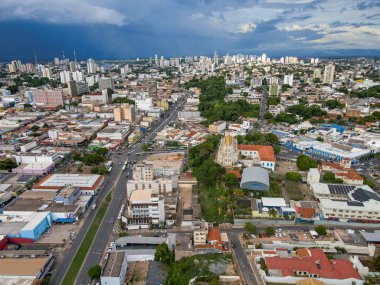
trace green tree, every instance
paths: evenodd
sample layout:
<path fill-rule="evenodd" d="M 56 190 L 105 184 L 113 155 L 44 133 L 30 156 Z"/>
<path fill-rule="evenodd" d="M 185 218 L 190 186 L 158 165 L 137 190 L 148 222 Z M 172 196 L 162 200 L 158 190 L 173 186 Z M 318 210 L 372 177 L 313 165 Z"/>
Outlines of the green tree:
<path fill-rule="evenodd" d="M 380 255 L 378 255 L 378 256 L 374 258 L 374 265 L 376 269 L 380 270 Z"/>
<path fill-rule="evenodd" d="M 238 179 L 234 173 L 226 173 L 224 177 L 224 181 L 226 186 L 232 188 L 237 187 L 239 185 L 238 180 Z"/>
<path fill-rule="evenodd" d="M 17 165 L 16 161 L 13 161 L 15 160 L 8 158 L 4 158 L 6 159 L 0 160 L 0 170 L 10 170 L 17 167 Z"/>
<path fill-rule="evenodd" d="M 101 175 L 104 175 L 108 173 L 108 171 L 105 166 L 101 165 L 103 166 L 99 166 L 98 169 L 97 173 Z"/>
<path fill-rule="evenodd" d="M 154 259 L 156 261 L 161 261 L 166 264 L 169 265 L 173 260 L 173 255 L 168 246 L 167 243 L 163 243 L 158 245 L 157 244 Z"/>
<path fill-rule="evenodd" d="M 39 126 L 35 125 L 34 124 L 31 128 L 32 133 L 33 132 L 37 132 L 40 128 Z"/>
<path fill-rule="evenodd" d="M 257 232 L 256 226 L 251 223 L 252 222 L 248 222 L 244 224 L 244 229 L 247 234 L 256 234 Z"/>
<path fill-rule="evenodd" d="M 276 145 L 279 144 L 279 140 L 277 136 L 278 135 L 272 134 L 274 133 L 270 133 L 265 136 L 267 141 L 272 145 Z"/>
<path fill-rule="evenodd" d="M 91 280 L 98 279 L 100 278 L 101 274 L 102 268 L 101 266 L 97 264 L 97 265 L 92 266 L 88 271 L 88 276 L 89 276 Z"/>
<path fill-rule="evenodd" d="M 325 227 L 321 225 L 320 225 L 316 227 L 315 226 L 315 230 L 318 234 L 318 235 L 322 236 L 326 236 L 327 232 L 327 231 L 326 227 Z"/>
<path fill-rule="evenodd" d="M 303 155 L 299 155 L 297 159 L 297 167 L 301 170 L 303 171 L 308 170 L 311 168 L 315 168 L 318 167 L 318 162 L 315 160 L 307 156 L 302 154 Z"/>
<path fill-rule="evenodd" d="M 269 216 L 269 217 L 276 218 L 278 213 L 276 209 L 275 208 L 271 208 L 271 210 L 270 208 L 268 212 Z"/>
<path fill-rule="evenodd" d="M 343 180 L 339 178 L 336 178 L 334 173 L 330 172 L 332 171 L 327 171 L 323 176 L 323 180 L 327 183 L 331 183 L 342 184 L 343 182 Z"/>
<path fill-rule="evenodd" d="M 301 174 L 300 174 L 296 172 L 287 172 L 285 175 L 286 180 L 291 181 L 301 182 L 302 179 Z"/>
<path fill-rule="evenodd" d="M 275 234 L 275 230 L 271 227 L 269 227 L 269 226 L 265 228 L 265 232 L 268 237 L 273 236 Z"/>
<path fill-rule="evenodd" d="M 264 119 L 269 120 L 273 120 L 274 118 L 274 117 L 270 112 L 266 112 L 264 115 Z"/>

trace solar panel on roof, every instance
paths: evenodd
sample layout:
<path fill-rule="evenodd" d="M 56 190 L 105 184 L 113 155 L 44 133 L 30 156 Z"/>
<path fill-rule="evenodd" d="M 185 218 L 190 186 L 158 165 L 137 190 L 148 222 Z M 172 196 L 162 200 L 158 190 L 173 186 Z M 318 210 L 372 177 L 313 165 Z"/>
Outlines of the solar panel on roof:
<path fill-rule="evenodd" d="M 357 206 L 364 207 L 364 204 L 362 202 L 354 201 L 347 201 L 347 204 L 350 206 Z"/>
<path fill-rule="evenodd" d="M 343 185 L 329 184 L 328 187 L 331 194 L 343 195 L 347 194 L 356 188 L 354 187 L 356 186 Z"/>
<path fill-rule="evenodd" d="M 380 202 L 380 196 L 375 193 L 365 190 L 361 188 L 358 189 L 352 193 L 352 197 L 356 200 L 362 202 L 368 201 L 368 200 L 372 199 Z"/>

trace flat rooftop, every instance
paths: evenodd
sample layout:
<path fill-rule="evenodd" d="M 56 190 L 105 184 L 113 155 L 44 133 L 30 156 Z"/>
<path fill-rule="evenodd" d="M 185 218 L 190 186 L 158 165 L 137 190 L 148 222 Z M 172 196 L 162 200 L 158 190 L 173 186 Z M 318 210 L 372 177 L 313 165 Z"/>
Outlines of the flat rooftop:
<path fill-rule="evenodd" d="M 103 175 L 97 175 L 75 174 L 52 174 L 47 176 L 34 186 L 33 189 L 59 190 L 61 188 L 65 186 L 73 186 L 78 187 L 82 189 L 96 189 L 100 183 L 103 178 Z"/>
<path fill-rule="evenodd" d="M 125 256 L 125 252 L 123 251 L 111 251 L 108 258 L 107 262 L 103 271 L 103 275 L 101 276 L 108 277 L 119 277 L 120 275 L 121 270 L 123 262 Z"/>
<path fill-rule="evenodd" d="M 20 195 L 19 194 L 19 198 L 24 199 L 36 199 L 46 201 L 53 201 L 56 195 L 56 193 L 55 192 L 39 191 L 34 191 L 28 190 L 26 191 Z"/>
<path fill-rule="evenodd" d="M 38 274 L 49 260 L 49 257 L 41 257 L 37 258 L 6 258 L 0 259 L 0 276 L 37 276 Z"/>

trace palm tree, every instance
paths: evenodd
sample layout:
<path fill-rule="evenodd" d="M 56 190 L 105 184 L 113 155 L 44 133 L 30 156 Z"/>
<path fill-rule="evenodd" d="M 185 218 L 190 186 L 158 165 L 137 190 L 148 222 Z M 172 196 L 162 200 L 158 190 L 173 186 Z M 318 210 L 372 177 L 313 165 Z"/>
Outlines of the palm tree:
<path fill-rule="evenodd" d="M 276 218 L 277 214 L 277 210 L 274 208 L 270 208 L 268 212 L 270 218 L 271 217 Z"/>

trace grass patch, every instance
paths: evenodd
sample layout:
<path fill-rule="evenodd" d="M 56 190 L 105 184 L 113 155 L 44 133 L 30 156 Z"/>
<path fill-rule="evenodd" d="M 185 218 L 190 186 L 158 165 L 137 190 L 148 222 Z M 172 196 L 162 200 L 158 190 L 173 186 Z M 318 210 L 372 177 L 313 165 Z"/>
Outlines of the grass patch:
<path fill-rule="evenodd" d="M 63 280 L 62 285 L 70 285 L 74 284 L 77 276 L 85 259 L 93 241 L 95 237 L 97 231 L 103 219 L 109 205 L 111 201 L 111 193 L 109 193 L 104 200 L 101 205 L 86 235 L 83 240 L 83 241 L 76 254 Z"/>
<path fill-rule="evenodd" d="M 289 199 L 292 200 L 299 201 L 304 199 L 304 194 L 302 190 L 302 184 L 301 182 L 287 181 L 286 182 L 286 190 L 289 196 Z"/>
<path fill-rule="evenodd" d="M 233 264 L 231 254 L 205 254 L 203 255 L 197 255 L 189 257 L 185 257 L 181 259 L 170 264 L 167 278 L 164 284 L 188 284 L 191 279 L 197 276 L 201 277 L 196 281 L 203 282 L 209 282 L 213 280 L 217 281 L 218 276 L 225 274 L 228 267 Z M 212 283 L 215 284 L 219 283 Z"/>

